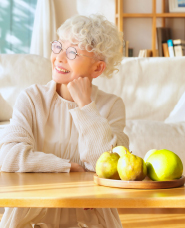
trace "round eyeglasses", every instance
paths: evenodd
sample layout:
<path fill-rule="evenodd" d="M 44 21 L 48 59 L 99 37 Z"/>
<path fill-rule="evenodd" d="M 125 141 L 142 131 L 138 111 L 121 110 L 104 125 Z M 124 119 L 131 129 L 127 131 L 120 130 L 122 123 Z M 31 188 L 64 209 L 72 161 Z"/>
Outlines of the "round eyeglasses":
<path fill-rule="evenodd" d="M 90 58 L 94 58 L 98 59 L 95 57 L 88 56 L 81 54 L 77 53 L 77 50 L 73 47 L 67 47 L 69 48 L 65 49 L 66 51 L 66 55 L 68 59 L 72 60 L 76 58 L 76 56 L 85 56 Z M 52 50 L 54 54 L 58 54 L 62 51 L 61 50 L 63 51 L 62 44 L 58 41 L 54 41 L 52 42 L 51 43 L 51 50 Z"/>

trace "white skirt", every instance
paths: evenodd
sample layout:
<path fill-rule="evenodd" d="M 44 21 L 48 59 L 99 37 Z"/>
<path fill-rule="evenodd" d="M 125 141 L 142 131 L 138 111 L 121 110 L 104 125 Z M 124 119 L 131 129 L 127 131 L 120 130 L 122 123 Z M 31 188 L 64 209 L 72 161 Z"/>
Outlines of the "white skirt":
<path fill-rule="evenodd" d="M 0 228 L 87 228 L 122 228 L 121 222 L 118 214 L 117 209 L 102 208 L 98 208 L 86 210 L 79 208 L 21 208 L 5 208 L 5 212 L 3 216 L 0 224 Z"/>

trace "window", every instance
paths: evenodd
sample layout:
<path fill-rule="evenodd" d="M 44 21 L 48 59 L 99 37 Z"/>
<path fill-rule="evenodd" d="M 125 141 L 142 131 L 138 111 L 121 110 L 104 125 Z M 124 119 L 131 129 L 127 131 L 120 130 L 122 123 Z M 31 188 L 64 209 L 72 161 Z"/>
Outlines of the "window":
<path fill-rule="evenodd" d="M 37 1 L 38 0 L 2 0 L 4 1 L 0 1 L 0 53 L 8 53 L 12 54 L 17 53 L 29 53 L 31 41 L 34 18 Z"/>

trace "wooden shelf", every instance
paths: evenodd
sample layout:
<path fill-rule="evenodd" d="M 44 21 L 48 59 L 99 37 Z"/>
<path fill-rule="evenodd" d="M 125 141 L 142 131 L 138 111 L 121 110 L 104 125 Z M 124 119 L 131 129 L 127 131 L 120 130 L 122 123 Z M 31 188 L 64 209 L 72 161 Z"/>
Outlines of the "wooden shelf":
<path fill-rule="evenodd" d="M 124 18 L 152 18 L 153 16 L 153 14 L 138 13 L 132 13 L 134 14 L 130 13 L 123 13 L 122 16 Z"/>
<path fill-rule="evenodd" d="M 185 13 L 158 13 L 160 14 L 156 14 L 156 17 L 160 18 L 164 17 L 165 18 L 185 18 Z"/>
<path fill-rule="evenodd" d="M 165 18 L 185 18 L 185 13 L 166 13 L 165 10 L 165 0 L 161 0 L 162 8 L 162 13 L 157 13 L 156 10 L 156 0 L 152 0 L 152 13 L 123 13 L 123 8 L 124 8 L 123 4 L 123 0 L 115 0 L 115 22 L 118 27 L 119 31 L 123 32 L 124 28 L 124 19 L 127 18 L 151 18 L 152 20 L 152 43 L 151 47 L 153 54 L 154 58 L 156 55 L 156 19 L 158 18 L 162 18 L 162 27 L 165 27 Z"/>
<path fill-rule="evenodd" d="M 155 16 L 157 18 L 163 18 L 161 17 L 168 18 L 183 18 L 185 17 L 185 13 L 156 13 L 154 16 L 154 14 L 138 13 L 123 13 L 122 16 L 124 18 L 153 18 Z M 118 15 L 117 13 L 115 17 L 117 17 L 118 19 Z"/>

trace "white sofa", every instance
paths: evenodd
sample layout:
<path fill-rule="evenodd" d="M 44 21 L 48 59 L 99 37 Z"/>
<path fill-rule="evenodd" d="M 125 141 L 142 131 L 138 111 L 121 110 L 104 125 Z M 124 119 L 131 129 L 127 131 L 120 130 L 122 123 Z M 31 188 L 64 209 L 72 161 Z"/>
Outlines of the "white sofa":
<path fill-rule="evenodd" d="M 151 149 L 168 149 L 178 154 L 185 167 L 185 57 L 171 58 L 157 57 L 159 58 L 125 58 L 119 68 L 120 69 L 119 73 L 114 75 L 110 80 L 100 77 L 94 80 L 94 84 L 98 86 L 101 90 L 118 95 L 123 99 L 126 107 L 126 124 L 125 133 L 129 136 L 130 142 L 130 150 L 135 154 L 143 158 L 147 151 Z"/>
<path fill-rule="evenodd" d="M 130 139 L 130 150 L 138 156 L 143 157 L 147 151 L 154 148 L 159 149 L 165 148 L 173 151 L 179 155 L 185 165 L 185 57 L 175 58 L 125 58 L 119 68 L 121 70 L 111 78 L 99 77 L 93 81 L 101 90 L 118 95 L 123 99 L 126 107 L 126 126 L 125 131 Z M 14 54 L 2 54 L 0 57 L 0 136 L 6 124 L 8 124 L 12 114 L 14 104 L 17 97 L 21 90 L 33 84 L 45 84 L 51 80 L 51 65 L 49 60 L 36 55 Z"/>
<path fill-rule="evenodd" d="M 20 92 L 24 89 L 33 84 L 45 84 L 52 79 L 51 70 L 51 65 L 49 60 L 44 58 L 37 55 L 21 54 L 0 54 L 0 136 L 2 131 L 7 124 L 9 124 L 9 121 L 12 115 L 14 105 L 17 97 Z"/>

